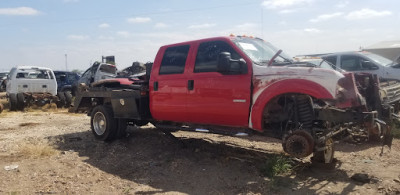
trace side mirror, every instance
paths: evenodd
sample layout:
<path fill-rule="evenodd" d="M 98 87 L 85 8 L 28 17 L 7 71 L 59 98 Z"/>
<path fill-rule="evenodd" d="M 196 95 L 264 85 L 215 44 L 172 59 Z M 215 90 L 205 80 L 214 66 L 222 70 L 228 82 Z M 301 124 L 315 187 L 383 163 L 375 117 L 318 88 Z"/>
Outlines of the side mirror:
<path fill-rule="evenodd" d="M 225 73 L 230 72 L 230 66 L 231 58 L 231 54 L 228 52 L 221 52 L 218 57 L 217 73 L 218 72 Z"/>
<path fill-rule="evenodd" d="M 243 74 L 247 73 L 247 69 L 246 62 L 243 58 L 236 60 L 231 59 L 231 54 L 228 52 L 221 52 L 219 55 L 218 59 L 217 72 L 219 72 L 225 74 Z"/>

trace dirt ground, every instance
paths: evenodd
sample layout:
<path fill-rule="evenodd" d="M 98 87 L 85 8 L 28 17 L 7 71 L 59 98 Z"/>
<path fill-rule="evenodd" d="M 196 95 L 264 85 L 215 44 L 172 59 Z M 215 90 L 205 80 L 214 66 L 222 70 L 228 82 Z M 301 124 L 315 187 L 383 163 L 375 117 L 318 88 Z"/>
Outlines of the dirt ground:
<path fill-rule="evenodd" d="M 44 110 L 38 109 L 24 112 L 4 112 L 0 114 L 0 194 L 201 194 L 400 194 L 400 140 L 395 139 L 391 151 L 384 147 L 384 154 L 380 156 L 381 149 L 379 145 L 365 143 L 358 145 L 347 143 L 336 144 L 336 157 L 338 161 L 334 170 L 310 165 L 309 158 L 295 163 L 296 171 L 271 178 L 264 176 L 261 169 L 268 159 L 283 152 L 279 140 L 256 135 L 245 137 L 235 137 L 178 131 L 174 133 L 187 147 L 182 147 L 181 142 L 171 139 L 150 125 L 140 128 L 128 127 L 129 137 L 109 143 L 95 140 L 91 133 L 89 117 L 84 114 L 71 114 L 65 109 L 52 109 Z M 357 173 L 369 174 L 366 183 L 356 181 L 350 178 Z"/>

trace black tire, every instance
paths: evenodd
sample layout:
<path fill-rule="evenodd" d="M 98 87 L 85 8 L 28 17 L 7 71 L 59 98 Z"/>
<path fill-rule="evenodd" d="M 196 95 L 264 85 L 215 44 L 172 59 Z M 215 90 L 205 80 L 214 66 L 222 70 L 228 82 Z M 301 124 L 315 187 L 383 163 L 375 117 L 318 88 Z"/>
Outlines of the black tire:
<path fill-rule="evenodd" d="M 4 109 L 4 106 L 1 102 L 0 105 L 0 112 L 1 114 Z"/>
<path fill-rule="evenodd" d="M 66 98 L 63 92 L 58 92 L 57 95 L 58 99 L 59 99 L 56 104 L 57 106 L 57 108 L 61 108 L 62 107 L 66 104 L 65 101 L 66 103 Z"/>
<path fill-rule="evenodd" d="M 17 110 L 17 95 L 15 94 L 9 94 L 9 105 L 10 111 L 14 111 Z"/>
<path fill-rule="evenodd" d="M 113 113 L 111 109 L 111 108 L 101 105 L 95 107 L 92 111 L 91 116 L 91 129 L 96 139 L 104 141 L 111 141 L 115 138 L 118 133 L 118 120 L 114 118 L 113 117 Z"/>
<path fill-rule="evenodd" d="M 71 91 L 68 90 L 64 92 L 65 100 L 65 107 L 68 108 L 71 106 L 72 100 L 72 96 Z"/>
<path fill-rule="evenodd" d="M 6 86 L 4 82 L 2 82 L 0 86 L 0 92 L 2 92 L 6 91 Z"/>
<path fill-rule="evenodd" d="M 17 96 L 17 109 L 21 111 L 23 111 L 25 107 L 26 102 L 25 101 L 25 95 L 22 93 L 18 93 Z"/>
<path fill-rule="evenodd" d="M 334 159 L 334 151 L 335 151 L 333 139 L 331 138 L 330 138 L 326 140 L 326 145 L 327 149 L 323 151 L 318 151 L 314 152 L 312 159 L 313 162 L 322 163 L 329 164 L 327 163 L 332 163 Z"/>
<path fill-rule="evenodd" d="M 77 86 L 73 85 L 71 89 L 71 92 L 72 96 L 76 96 L 77 92 Z"/>

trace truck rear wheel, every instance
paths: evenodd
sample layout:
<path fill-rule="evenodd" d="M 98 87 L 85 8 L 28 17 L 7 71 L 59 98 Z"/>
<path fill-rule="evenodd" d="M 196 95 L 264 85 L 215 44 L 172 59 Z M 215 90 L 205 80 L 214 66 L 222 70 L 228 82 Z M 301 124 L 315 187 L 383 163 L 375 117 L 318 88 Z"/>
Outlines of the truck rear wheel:
<path fill-rule="evenodd" d="M 95 107 L 92 111 L 91 116 L 91 129 L 96 139 L 104 141 L 109 141 L 113 140 L 118 132 L 118 126 L 117 128 L 118 123 L 117 119 L 114 118 L 113 115 L 111 108 L 101 105 Z"/>
<path fill-rule="evenodd" d="M 72 102 L 72 96 L 71 91 L 68 90 L 64 92 L 65 100 L 65 107 L 68 108 L 69 108 Z"/>
<path fill-rule="evenodd" d="M 17 110 L 17 95 L 15 94 L 9 94 L 9 105 L 10 111 L 14 111 Z"/>
<path fill-rule="evenodd" d="M 57 103 L 55 104 L 57 104 L 57 108 L 61 108 L 65 105 L 66 99 L 66 98 L 63 92 L 58 92 L 57 95 L 58 99 L 59 99 Z"/>
<path fill-rule="evenodd" d="M 17 109 L 23 111 L 25 107 L 25 95 L 22 93 L 18 93 L 17 96 Z"/>

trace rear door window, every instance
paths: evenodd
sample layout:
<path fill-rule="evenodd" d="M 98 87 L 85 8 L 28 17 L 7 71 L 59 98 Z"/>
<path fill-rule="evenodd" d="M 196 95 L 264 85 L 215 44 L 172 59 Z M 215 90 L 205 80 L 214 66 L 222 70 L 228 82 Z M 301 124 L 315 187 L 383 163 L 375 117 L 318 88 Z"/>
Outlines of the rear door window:
<path fill-rule="evenodd" d="M 160 67 L 159 75 L 166 74 L 182 74 L 184 71 L 187 58 L 190 46 L 188 45 L 184 45 L 182 46 L 170 47 L 166 49 Z"/>

